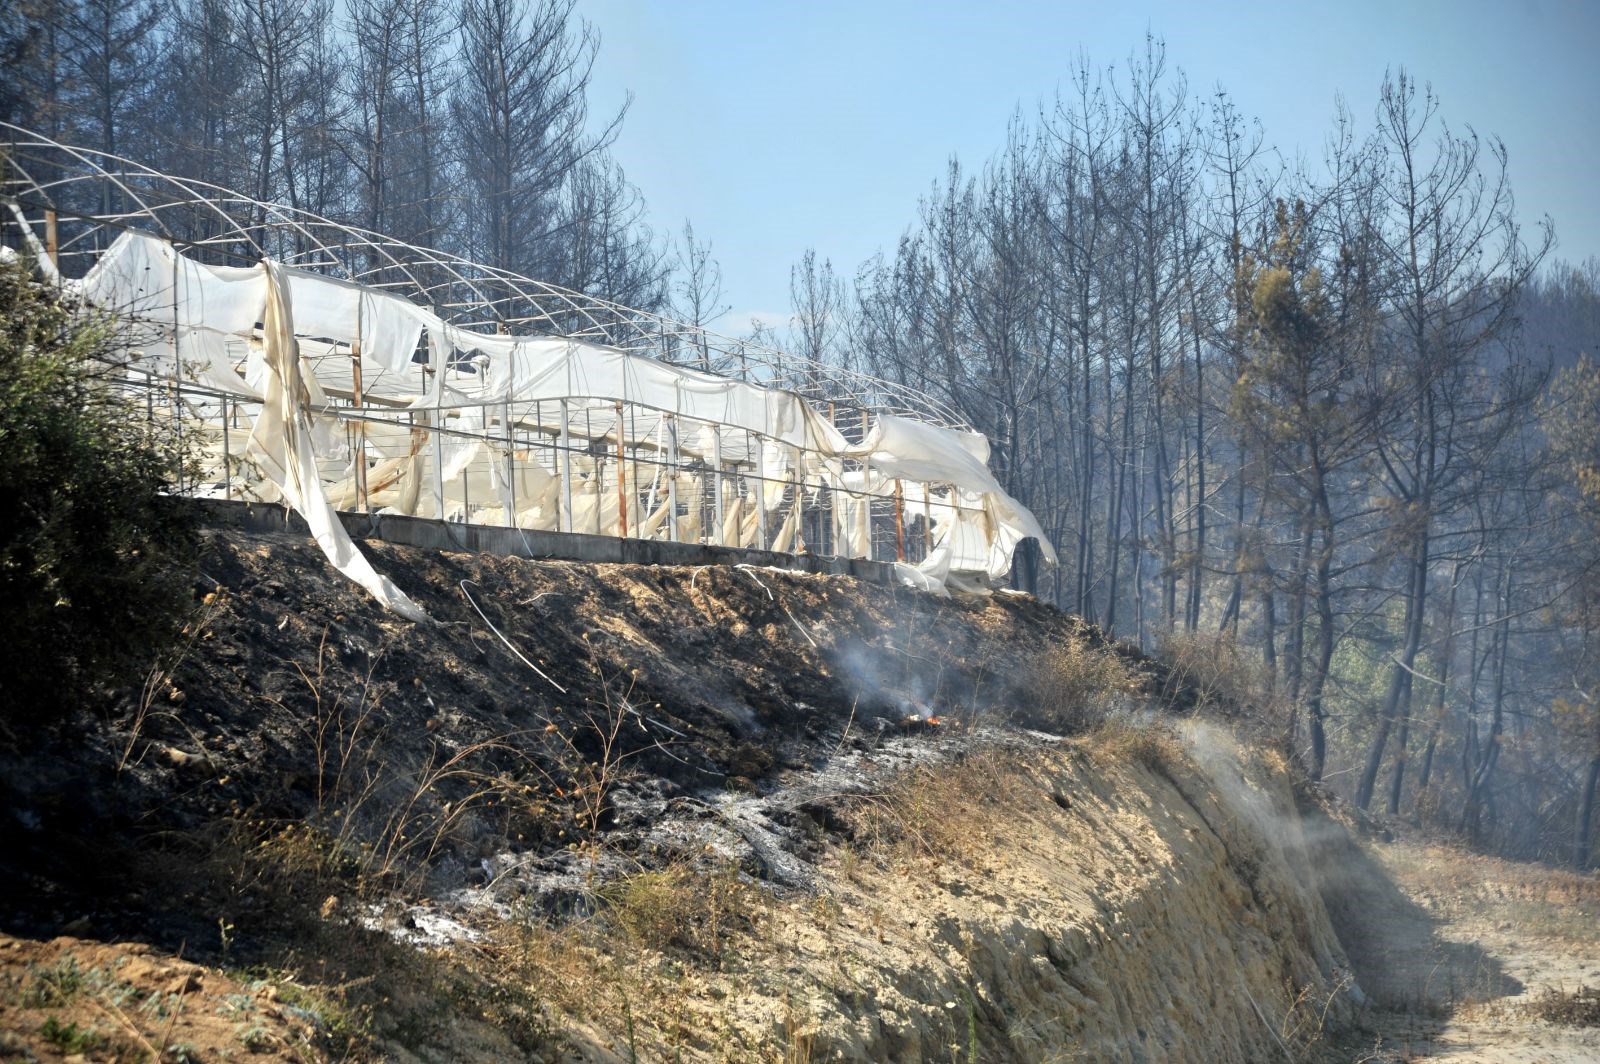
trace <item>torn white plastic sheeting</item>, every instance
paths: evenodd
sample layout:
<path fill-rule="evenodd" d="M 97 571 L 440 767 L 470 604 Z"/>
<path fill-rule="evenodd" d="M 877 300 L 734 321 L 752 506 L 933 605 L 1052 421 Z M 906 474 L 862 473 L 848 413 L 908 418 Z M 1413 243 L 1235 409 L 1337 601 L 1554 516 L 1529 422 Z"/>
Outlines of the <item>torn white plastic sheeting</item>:
<path fill-rule="evenodd" d="M 80 284 L 86 299 L 117 315 L 193 328 L 203 327 L 218 333 L 250 337 L 261 319 L 267 295 L 267 281 L 260 268 L 211 266 L 179 254 L 169 242 L 139 232 L 123 232 L 96 262 Z"/>
<path fill-rule="evenodd" d="M 954 431 L 886 414 L 877 417 L 863 442 L 848 447 L 844 453 L 860 459 L 888 477 L 924 483 L 951 483 L 975 492 L 998 490 L 999 486 L 988 469 L 988 442 L 981 434 Z"/>
<path fill-rule="evenodd" d="M 982 570 L 997 579 L 1008 569 L 1016 545 L 1026 538 L 1036 538 L 1049 564 L 1058 561 L 1052 545 L 1034 515 L 1004 491 L 987 466 L 988 442 L 981 434 L 955 431 L 891 415 L 879 415 L 866 439 L 845 452 L 889 477 L 926 484 L 947 483 L 978 496 L 994 520 L 996 535 L 990 539 L 990 556 Z M 996 572 L 998 553 L 1004 553 L 1004 568 Z M 1004 543 L 1003 551 L 995 548 Z"/>
<path fill-rule="evenodd" d="M 507 466 L 518 465 L 507 423 L 554 436 L 581 425 L 582 438 L 646 446 L 676 416 L 675 458 L 720 463 L 721 525 L 704 531 L 720 543 L 788 551 L 800 541 L 802 499 L 829 488 L 837 550 L 853 558 L 872 554 L 872 506 L 902 486 L 907 518 L 928 517 L 930 556 L 916 568 L 919 581 L 943 584 L 967 575 L 982 581 L 1004 580 L 1020 540 L 1037 537 L 1047 561 L 1056 556 L 1035 517 L 1003 491 L 989 470 L 986 438 L 883 413 L 856 446 L 799 394 L 671 365 L 646 356 L 573 339 L 476 333 L 456 326 L 394 293 L 273 263 L 271 280 L 265 268 L 214 267 L 186 258 L 167 241 L 132 231 L 119 236 L 78 286 L 89 300 L 138 324 L 129 337 L 163 372 L 265 407 L 248 458 L 266 477 L 246 490 L 271 501 L 282 496 L 312 521 L 332 562 L 379 596 L 414 606 L 374 572 L 330 515 L 334 501 L 445 519 L 504 520 L 522 527 L 562 528 L 563 500 L 572 500 L 565 527 L 586 532 L 701 539 L 701 516 L 692 505 L 681 515 L 668 515 L 660 470 L 641 479 L 635 465 L 625 475 L 633 496 L 624 509 L 600 458 L 572 454 L 548 474 L 507 480 Z M 408 419 L 409 441 L 397 445 L 374 426 L 365 435 L 380 442 L 375 463 L 360 471 L 342 419 L 326 412 L 324 389 L 346 396 L 357 364 L 368 416 L 385 408 Z M 255 338 L 257 323 L 266 324 L 270 291 L 276 304 L 276 354 Z M 428 335 L 426 367 L 414 361 L 422 331 Z M 452 431 L 419 440 L 449 418 Z M 368 476 L 365 497 L 355 488 L 362 472 Z M 757 490 L 744 481 L 751 475 L 766 478 Z M 359 339 L 361 355 L 352 363 L 350 345 Z M 648 503 L 637 496 L 651 483 Z"/>
<path fill-rule="evenodd" d="M 141 233 L 123 232 L 78 285 L 84 299 L 131 321 L 130 347 L 143 351 L 153 372 L 172 373 L 242 399 L 261 399 L 260 382 L 253 384 L 234 371 L 229 345 L 236 346 L 245 361 L 265 306 L 267 283 L 261 267 L 213 267 L 179 255 L 170 243 Z"/>
<path fill-rule="evenodd" d="M 894 565 L 896 576 L 902 584 L 937 595 L 948 595 L 947 583 L 950 577 L 950 553 L 947 547 L 936 547 L 922 562 L 915 565 L 899 562 Z"/>
<path fill-rule="evenodd" d="M 350 538 L 326 496 L 311 444 L 311 430 L 305 414 L 306 397 L 294 335 L 292 305 L 278 266 L 268 259 L 262 266 L 269 283 L 263 318 L 263 347 L 268 372 L 263 405 L 247 449 L 278 487 L 287 503 L 303 516 L 319 546 L 336 569 L 368 590 L 381 604 L 412 621 L 426 622 L 428 615 L 387 578 L 379 574 Z"/>
<path fill-rule="evenodd" d="M 409 369 L 422 332 L 432 315 L 403 298 L 351 282 L 296 269 L 285 269 L 295 309 L 295 325 L 297 333 L 349 343 L 359 342 L 362 358 L 376 363 L 389 372 L 402 373 Z"/>
<path fill-rule="evenodd" d="M 456 350 L 479 350 L 491 355 L 477 399 L 522 403 L 575 397 L 622 402 L 734 429 L 741 429 L 809 450 L 830 452 L 846 445 L 842 436 L 793 392 L 763 387 L 664 363 L 649 357 L 570 339 L 485 337 L 449 326 L 441 331 Z"/>

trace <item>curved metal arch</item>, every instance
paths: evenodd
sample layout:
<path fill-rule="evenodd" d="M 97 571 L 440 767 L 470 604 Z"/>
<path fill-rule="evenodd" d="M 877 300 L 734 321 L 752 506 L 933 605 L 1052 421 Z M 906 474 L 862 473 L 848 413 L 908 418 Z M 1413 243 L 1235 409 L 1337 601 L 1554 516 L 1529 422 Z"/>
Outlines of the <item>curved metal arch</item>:
<path fill-rule="evenodd" d="M 720 365 L 739 365 L 741 378 L 766 373 L 768 381 L 820 401 L 904 415 L 950 428 L 971 429 L 965 419 L 945 402 L 904 385 L 691 325 L 672 317 L 623 305 L 430 247 L 421 246 L 282 204 L 264 201 L 206 181 L 167 174 L 120 156 L 65 144 L 25 128 L 0 121 L 0 137 L 4 137 L 4 195 L 31 209 L 59 209 L 74 191 L 114 187 L 128 207 L 110 214 L 94 208 L 66 213 L 83 230 L 67 238 L 68 248 L 104 230 L 153 228 L 157 235 L 180 245 L 228 257 L 256 260 L 267 257 L 389 291 L 430 307 L 446 319 L 573 336 L 671 361 L 669 344 L 714 356 Z M 218 230 L 196 238 L 174 227 L 176 212 L 191 211 Z"/>

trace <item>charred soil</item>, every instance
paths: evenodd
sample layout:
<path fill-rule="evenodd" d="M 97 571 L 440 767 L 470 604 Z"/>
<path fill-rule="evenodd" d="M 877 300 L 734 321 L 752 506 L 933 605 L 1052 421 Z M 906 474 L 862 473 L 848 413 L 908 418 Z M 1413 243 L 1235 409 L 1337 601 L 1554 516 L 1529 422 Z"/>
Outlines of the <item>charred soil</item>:
<path fill-rule="evenodd" d="M 0 758 L 0 1030 L 0 1053 L 26 1058 L 213 1060 L 249 1052 L 288 1059 L 1147 1060 L 1330 1058 L 1324 1035 L 1360 1020 L 1363 943 L 1346 958 L 1342 917 L 1372 907 L 1325 874 L 1327 854 L 1352 867 L 1361 845 L 1292 787 L 1289 766 L 1187 716 L 1205 698 L 1177 674 L 1026 595 L 944 598 L 842 578 L 744 567 L 599 566 L 368 546 L 374 558 L 434 619 L 415 626 L 381 611 L 298 536 L 209 529 L 196 562 L 195 607 L 183 640 L 137 687 L 111 693 L 52 733 L 10 737 Z M 1432 942 L 1431 925 L 1376 872 L 1373 885 Z"/>

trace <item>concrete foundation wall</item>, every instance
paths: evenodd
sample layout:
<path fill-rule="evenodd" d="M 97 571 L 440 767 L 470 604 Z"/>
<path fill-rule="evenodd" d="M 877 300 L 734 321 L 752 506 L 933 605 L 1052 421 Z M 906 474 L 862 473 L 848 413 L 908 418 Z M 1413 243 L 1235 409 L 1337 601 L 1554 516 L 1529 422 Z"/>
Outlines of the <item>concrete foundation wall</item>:
<path fill-rule="evenodd" d="M 885 585 L 895 583 L 893 563 L 704 545 L 464 524 L 401 515 L 340 512 L 339 517 L 352 538 L 434 550 L 490 553 L 505 556 L 598 563 L 664 565 L 749 565 L 777 567 L 815 573 L 845 575 Z M 310 534 L 301 516 L 278 505 L 207 499 L 182 500 L 196 509 L 205 523 L 254 531 L 290 531 Z"/>

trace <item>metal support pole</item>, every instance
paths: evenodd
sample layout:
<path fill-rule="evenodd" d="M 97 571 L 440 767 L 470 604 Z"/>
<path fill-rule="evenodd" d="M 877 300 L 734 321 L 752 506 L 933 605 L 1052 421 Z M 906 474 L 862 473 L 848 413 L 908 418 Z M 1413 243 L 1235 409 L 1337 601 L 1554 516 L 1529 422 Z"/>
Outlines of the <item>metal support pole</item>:
<path fill-rule="evenodd" d="M 823 553 L 832 556 L 841 556 L 840 541 L 839 486 L 837 482 L 828 483 L 825 523 L 828 532 L 828 541 L 823 544 Z M 831 428 L 837 429 L 837 417 L 836 402 L 828 401 L 828 420 Z M 841 461 L 840 467 L 841 473 L 843 468 Z"/>
<path fill-rule="evenodd" d="M 872 509 L 875 496 L 864 459 L 862 463 L 863 487 L 862 504 L 866 509 L 867 536 L 866 557 L 871 560 L 876 560 L 876 546 L 877 542 L 876 529 Z M 868 412 L 864 408 L 860 414 L 860 420 L 863 444 L 870 433 Z"/>
<path fill-rule="evenodd" d="M 766 480 L 764 458 L 764 445 L 758 436 L 756 442 L 756 502 L 758 518 L 759 541 L 758 545 L 759 549 L 766 550 L 769 546 L 767 513 L 765 499 Z"/>
<path fill-rule="evenodd" d="M 563 398 L 559 400 L 559 462 L 562 485 L 562 499 L 560 519 L 558 525 L 561 531 L 571 533 L 573 529 L 572 508 L 573 508 L 572 495 L 571 440 L 569 418 L 569 404 L 567 399 Z"/>
<path fill-rule="evenodd" d="M 224 464 L 223 469 L 225 498 L 231 501 L 231 462 L 230 425 L 228 402 L 228 398 L 224 395 L 221 400 L 222 416 L 222 435 Z"/>
<path fill-rule="evenodd" d="M 429 430 L 432 434 L 434 460 L 433 477 L 436 517 L 442 521 L 445 517 L 445 495 L 443 475 L 444 456 L 442 443 L 444 415 L 442 409 L 435 409 L 429 413 Z"/>
<path fill-rule="evenodd" d="M 506 450 L 504 469 L 508 502 L 507 523 L 513 527 L 519 527 L 517 516 L 515 477 L 515 454 L 511 415 L 511 404 L 508 398 L 504 403 L 502 412 L 503 428 Z"/>
<path fill-rule="evenodd" d="M 595 446 L 596 442 L 592 424 L 592 409 L 585 407 L 585 437 L 587 442 L 593 468 L 594 508 L 594 534 L 599 535 L 604 533 L 602 516 L 603 482 L 603 451 Z"/>
<path fill-rule="evenodd" d="M 181 371 L 179 297 L 179 273 L 178 258 L 175 254 L 173 266 L 173 326 L 172 407 L 174 427 L 179 445 L 177 449 L 175 480 L 180 495 L 184 492 L 183 445 L 183 414 L 181 394 Z M 56 262 L 55 227 L 54 211 L 47 212 L 47 234 L 49 241 L 48 252 L 52 262 Z"/>
<path fill-rule="evenodd" d="M 353 407 L 357 413 L 357 419 L 354 424 L 354 464 L 358 505 L 362 512 L 371 512 L 370 501 L 368 493 L 366 451 L 366 432 L 364 420 L 359 419 L 364 404 L 362 372 L 360 362 L 361 339 L 360 315 L 358 310 L 356 336 L 351 345 L 351 358 Z"/>

